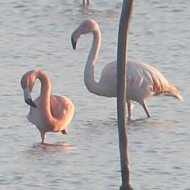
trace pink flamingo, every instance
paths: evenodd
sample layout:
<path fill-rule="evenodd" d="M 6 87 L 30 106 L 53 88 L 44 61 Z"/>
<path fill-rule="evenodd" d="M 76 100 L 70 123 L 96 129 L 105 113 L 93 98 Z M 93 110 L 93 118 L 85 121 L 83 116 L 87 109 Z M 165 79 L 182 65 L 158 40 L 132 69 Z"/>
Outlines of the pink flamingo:
<path fill-rule="evenodd" d="M 39 130 L 41 134 L 42 144 L 44 144 L 44 143 L 46 132 L 62 132 L 63 134 L 67 134 L 67 130 L 66 129 L 72 118 L 74 113 L 74 106 L 70 99 L 64 96 L 50 95 L 51 89 L 51 84 L 47 74 L 46 74 L 40 70 L 31 70 L 24 74 L 21 80 L 21 86 L 23 89 L 25 102 L 29 105 L 31 106 L 27 117 L 29 121 L 35 125 Z M 36 79 L 39 79 L 41 83 L 41 89 L 40 96 L 34 101 L 32 100 L 31 95 L 32 90 L 35 83 Z"/>
<path fill-rule="evenodd" d="M 128 111 L 128 118 L 130 121 L 131 115 L 132 104 L 134 100 L 135 101 L 142 105 L 147 116 L 149 119 L 150 115 L 146 103 L 146 99 L 152 95 L 160 95 L 162 94 L 169 95 L 182 100 L 182 98 L 177 89 L 171 84 L 167 80 L 157 69 L 151 66 L 136 60 L 128 60 L 127 69 L 127 90 L 126 95 Z M 98 25 L 95 21 L 91 19 L 87 19 L 82 22 L 79 26 L 72 34 L 71 38 L 73 49 L 76 49 L 76 45 L 79 39 L 82 34 L 93 33 L 93 41 L 89 55 L 86 64 L 84 72 L 84 81 L 87 88 L 90 92 L 101 96 L 112 97 L 116 97 L 116 70 L 117 68 L 116 61 L 109 63 L 103 68 L 99 82 L 96 82 L 94 78 L 94 69 L 96 62 L 97 55 L 98 55 L 101 43 L 101 33 Z"/>

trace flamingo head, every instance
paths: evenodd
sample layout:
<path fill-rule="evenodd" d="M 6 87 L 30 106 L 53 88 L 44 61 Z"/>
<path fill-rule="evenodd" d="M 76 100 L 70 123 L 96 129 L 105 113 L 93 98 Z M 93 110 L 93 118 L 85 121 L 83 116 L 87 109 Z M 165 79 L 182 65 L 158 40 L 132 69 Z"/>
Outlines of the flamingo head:
<path fill-rule="evenodd" d="M 35 83 L 36 77 L 36 73 L 33 69 L 32 71 L 30 71 L 24 74 L 21 80 L 21 86 L 23 90 L 24 95 L 24 99 L 27 104 L 35 108 L 37 108 L 37 106 L 33 100 L 32 99 L 31 94 L 33 87 Z"/>
<path fill-rule="evenodd" d="M 88 19 L 84 20 L 72 34 L 71 36 L 71 40 L 72 46 L 75 51 L 78 40 L 79 39 L 81 35 L 93 32 L 98 29 L 99 29 L 99 27 L 95 21 L 91 19 Z"/>

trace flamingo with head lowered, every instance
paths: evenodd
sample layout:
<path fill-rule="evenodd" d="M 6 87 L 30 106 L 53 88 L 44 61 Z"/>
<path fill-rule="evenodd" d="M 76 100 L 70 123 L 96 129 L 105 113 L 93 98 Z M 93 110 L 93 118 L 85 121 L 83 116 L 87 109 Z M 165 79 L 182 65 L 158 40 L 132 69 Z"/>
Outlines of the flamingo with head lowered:
<path fill-rule="evenodd" d="M 131 117 L 132 102 L 135 101 L 142 105 L 147 116 L 149 118 L 151 117 L 146 104 L 146 99 L 152 95 L 169 95 L 181 100 L 182 98 L 176 87 L 169 83 L 167 79 L 163 75 L 162 73 L 155 68 L 149 65 L 136 60 L 128 60 L 127 67 L 127 85 L 126 98 L 128 110 L 128 118 L 130 121 Z M 99 51 L 101 43 L 101 34 L 100 29 L 98 25 L 93 19 L 87 19 L 82 22 L 72 34 L 71 39 L 73 49 L 75 49 L 78 41 L 81 35 L 89 33 L 93 33 L 93 41 L 90 52 L 87 59 L 85 68 L 84 73 L 84 82 L 87 88 L 90 92 L 100 96 L 113 97 L 117 96 L 116 88 L 117 82 L 116 72 L 117 66 L 115 61 L 109 63 L 103 68 L 99 82 L 95 81 L 94 74 L 94 69 Z"/>
<path fill-rule="evenodd" d="M 31 106 L 27 117 L 29 121 L 35 125 L 39 130 L 41 134 L 42 144 L 44 144 L 45 136 L 47 132 L 62 132 L 63 134 L 67 134 L 67 128 L 72 119 L 74 112 L 74 106 L 70 99 L 64 96 L 52 95 L 50 95 L 51 89 L 51 84 L 47 74 L 40 70 L 31 70 L 24 74 L 21 80 L 21 86 L 23 90 L 24 94 L 24 98 L 26 103 Z M 31 95 L 32 90 L 35 83 L 36 79 L 39 79 L 41 83 L 41 89 L 39 97 L 35 99 L 35 101 L 32 100 Z"/>

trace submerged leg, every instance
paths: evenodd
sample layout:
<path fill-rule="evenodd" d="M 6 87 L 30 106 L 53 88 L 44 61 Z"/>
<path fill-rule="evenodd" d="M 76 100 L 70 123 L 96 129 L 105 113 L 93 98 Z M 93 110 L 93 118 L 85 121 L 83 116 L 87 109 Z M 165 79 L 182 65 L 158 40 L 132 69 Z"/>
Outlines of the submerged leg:
<path fill-rule="evenodd" d="M 83 6 L 88 5 L 90 4 L 89 0 L 83 0 Z"/>
<path fill-rule="evenodd" d="M 149 119 L 151 117 L 145 102 L 142 104 L 142 105 L 147 116 Z"/>
<path fill-rule="evenodd" d="M 45 132 L 41 132 L 42 145 L 43 143 L 44 145 L 45 139 Z"/>

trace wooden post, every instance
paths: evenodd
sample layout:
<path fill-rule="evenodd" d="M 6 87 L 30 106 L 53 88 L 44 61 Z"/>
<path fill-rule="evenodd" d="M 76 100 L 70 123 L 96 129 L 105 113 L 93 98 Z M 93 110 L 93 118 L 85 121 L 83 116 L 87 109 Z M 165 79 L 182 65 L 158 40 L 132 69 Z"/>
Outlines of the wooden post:
<path fill-rule="evenodd" d="M 130 186 L 130 179 L 128 153 L 128 139 L 126 129 L 127 129 L 126 122 L 126 67 L 128 40 L 128 30 L 131 17 L 133 9 L 134 1 L 135 0 L 123 0 L 123 4 L 121 13 L 119 26 L 118 41 L 117 62 L 117 105 L 118 127 L 119 140 L 120 158 L 121 170 L 122 184 L 119 190 L 130 190 L 134 189 Z"/>

